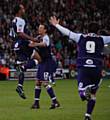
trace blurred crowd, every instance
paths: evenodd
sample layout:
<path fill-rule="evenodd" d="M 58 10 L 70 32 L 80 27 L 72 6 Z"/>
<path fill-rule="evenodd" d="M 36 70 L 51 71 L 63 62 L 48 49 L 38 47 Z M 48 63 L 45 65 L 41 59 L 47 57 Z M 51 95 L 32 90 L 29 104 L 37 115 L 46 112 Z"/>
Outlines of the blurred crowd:
<path fill-rule="evenodd" d="M 79 32 L 86 33 L 89 22 L 93 21 L 97 21 L 99 24 L 101 29 L 105 29 L 109 31 L 110 29 L 110 13 L 109 15 L 110 9 L 110 5 L 109 7 L 110 1 L 108 0 L 1 0 L 0 5 L 0 62 L 3 66 L 7 66 L 10 68 L 14 68 L 15 59 L 15 55 L 13 50 L 12 47 L 13 41 L 9 38 L 9 34 L 10 24 L 13 18 L 14 18 L 13 13 L 13 9 L 17 3 L 23 3 L 25 6 L 26 10 L 26 14 L 24 17 L 28 23 L 28 26 L 32 36 L 36 36 L 37 34 L 38 25 L 42 22 L 47 22 L 45 23 L 49 24 L 48 20 L 49 20 L 50 16 L 54 15 L 60 18 L 60 23 L 64 26 L 75 32 Z M 70 69 L 75 67 L 76 58 L 77 52 L 77 48 L 76 44 L 72 41 L 68 40 L 68 38 L 64 36 L 61 35 L 55 28 L 50 25 L 50 29 L 49 33 L 52 43 L 52 54 L 54 58 L 57 62 L 59 67 L 69 67 Z M 109 68 L 110 66 L 110 54 L 109 54 L 105 56 L 105 63 L 109 64 Z"/>

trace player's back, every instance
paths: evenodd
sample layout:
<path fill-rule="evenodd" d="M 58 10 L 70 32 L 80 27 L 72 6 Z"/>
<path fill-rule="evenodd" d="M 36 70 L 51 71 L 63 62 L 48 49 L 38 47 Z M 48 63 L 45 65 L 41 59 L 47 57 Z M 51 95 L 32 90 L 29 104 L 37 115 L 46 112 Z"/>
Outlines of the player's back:
<path fill-rule="evenodd" d="M 93 33 L 86 35 L 81 35 L 80 39 L 78 43 L 78 50 L 77 63 L 78 67 L 82 66 L 89 67 L 93 67 L 102 66 L 103 58 L 103 54 L 102 56 L 104 46 L 103 39 L 99 36 Z"/>

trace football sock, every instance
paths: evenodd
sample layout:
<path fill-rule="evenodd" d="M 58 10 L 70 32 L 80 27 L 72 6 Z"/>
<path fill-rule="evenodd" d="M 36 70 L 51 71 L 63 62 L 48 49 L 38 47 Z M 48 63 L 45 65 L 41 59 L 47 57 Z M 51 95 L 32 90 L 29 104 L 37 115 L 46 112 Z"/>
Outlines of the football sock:
<path fill-rule="evenodd" d="M 38 104 L 39 103 L 41 90 L 41 86 L 36 86 L 35 89 L 35 104 Z"/>
<path fill-rule="evenodd" d="M 47 92 L 52 100 L 53 103 L 56 103 L 57 102 L 55 94 L 52 87 L 50 86 L 52 85 L 48 85 L 47 87 L 46 85 Z"/>
<path fill-rule="evenodd" d="M 91 114 L 95 106 L 96 100 L 94 99 L 92 99 L 88 101 L 87 106 L 87 114 Z"/>
<path fill-rule="evenodd" d="M 20 72 L 18 78 L 18 86 L 23 86 L 24 80 L 24 73 L 22 72 Z"/>

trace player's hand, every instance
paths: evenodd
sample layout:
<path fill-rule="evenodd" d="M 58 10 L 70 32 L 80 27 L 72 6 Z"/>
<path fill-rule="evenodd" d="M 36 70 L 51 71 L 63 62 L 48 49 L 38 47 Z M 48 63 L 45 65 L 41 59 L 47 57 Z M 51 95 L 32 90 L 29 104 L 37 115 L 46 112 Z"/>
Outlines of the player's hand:
<path fill-rule="evenodd" d="M 32 42 L 36 42 L 36 39 L 32 38 L 31 40 Z"/>
<path fill-rule="evenodd" d="M 37 45 L 37 43 L 35 42 L 31 42 L 30 44 L 29 42 L 29 47 L 36 47 Z"/>
<path fill-rule="evenodd" d="M 56 26 L 57 23 L 58 25 L 60 20 L 58 19 L 54 16 L 50 18 L 49 22 L 54 26 Z"/>

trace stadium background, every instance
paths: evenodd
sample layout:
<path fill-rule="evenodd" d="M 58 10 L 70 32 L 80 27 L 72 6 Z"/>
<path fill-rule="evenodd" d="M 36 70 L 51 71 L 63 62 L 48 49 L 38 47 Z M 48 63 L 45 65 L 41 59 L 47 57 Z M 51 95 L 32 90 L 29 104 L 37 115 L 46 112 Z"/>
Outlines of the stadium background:
<path fill-rule="evenodd" d="M 4 72 L 6 74 L 8 79 L 8 74 L 10 69 L 14 72 L 15 55 L 11 47 L 13 42 L 9 37 L 9 29 L 11 21 L 14 17 L 12 11 L 14 7 L 17 3 L 21 3 L 23 2 L 26 7 L 26 13 L 25 17 L 28 22 L 29 28 L 32 35 L 36 36 L 36 32 L 39 23 L 45 21 L 48 23 L 49 18 L 51 15 L 55 15 L 61 19 L 61 24 L 72 30 L 76 32 L 81 32 L 85 33 L 87 30 L 87 26 L 90 21 L 96 21 L 100 24 L 101 28 L 105 29 L 110 30 L 110 0 L 0 0 L 0 80 L 5 80 Z M 85 105 L 80 99 L 78 95 L 77 86 L 77 82 L 74 77 L 71 79 L 57 80 L 55 90 L 61 104 L 62 109 L 56 109 L 52 111 L 48 110 L 50 102 L 46 94 L 43 89 L 41 96 L 41 108 L 38 112 L 30 109 L 34 97 L 34 81 L 26 81 L 24 86 L 26 94 L 29 99 L 24 100 L 20 99 L 15 90 L 17 82 L 15 81 L 0 81 L 0 116 L 0 120 L 44 120 L 82 120 L 84 116 Z M 52 27 L 50 27 L 50 35 L 52 43 L 52 51 L 54 59 L 57 61 L 59 68 L 58 74 L 62 74 L 62 68 L 67 71 L 63 72 L 68 72 L 68 70 L 75 70 L 75 60 L 77 52 L 76 50 L 76 46 L 74 42 L 68 42 L 67 37 L 63 36 L 57 31 Z M 108 78 L 106 77 L 102 84 L 100 89 L 97 95 L 97 104 L 94 111 L 93 116 L 93 120 L 110 120 L 110 82 L 108 79 L 110 75 L 109 73 L 110 67 L 110 56 L 109 51 L 104 57 L 105 68 Z M 76 73 L 72 72 L 76 75 Z M 68 75 L 65 77 L 69 77 Z"/>
<path fill-rule="evenodd" d="M 28 23 L 28 26 L 30 31 L 33 36 L 37 36 L 37 29 L 40 22 L 45 22 L 49 25 L 48 21 L 50 17 L 50 16 L 54 15 L 60 18 L 61 20 L 61 24 L 66 27 L 76 32 L 83 32 L 83 33 L 87 32 L 87 27 L 89 22 L 93 21 L 97 21 L 99 23 L 101 30 L 107 29 L 109 32 L 110 28 L 110 13 L 109 15 L 110 9 L 110 5 L 109 7 L 110 1 L 108 0 L 59 0 L 1 0 L 0 3 L 0 62 L 1 68 L 0 66 L 1 80 L 3 77 L 5 78 L 2 73 L 4 73 L 3 69 L 5 69 L 2 67 L 6 67 L 10 69 L 14 69 L 16 67 L 14 66 L 15 60 L 15 55 L 12 48 L 13 42 L 9 37 L 9 31 L 11 22 L 14 16 L 13 15 L 13 10 L 14 6 L 18 3 L 22 3 L 25 5 L 26 9 L 26 14 L 24 17 Z M 76 44 L 73 42 L 68 42 L 67 37 L 63 36 L 56 30 L 51 26 L 50 27 L 49 31 L 52 44 L 52 53 L 54 58 L 57 63 L 59 68 L 68 68 L 71 72 L 71 69 L 75 69 L 76 57 L 77 53 L 76 48 Z M 106 70 L 110 68 L 110 54 L 106 54 L 104 57 L 104 61 Z M 6 75 L 6 70 L 5 73 Z"/>

